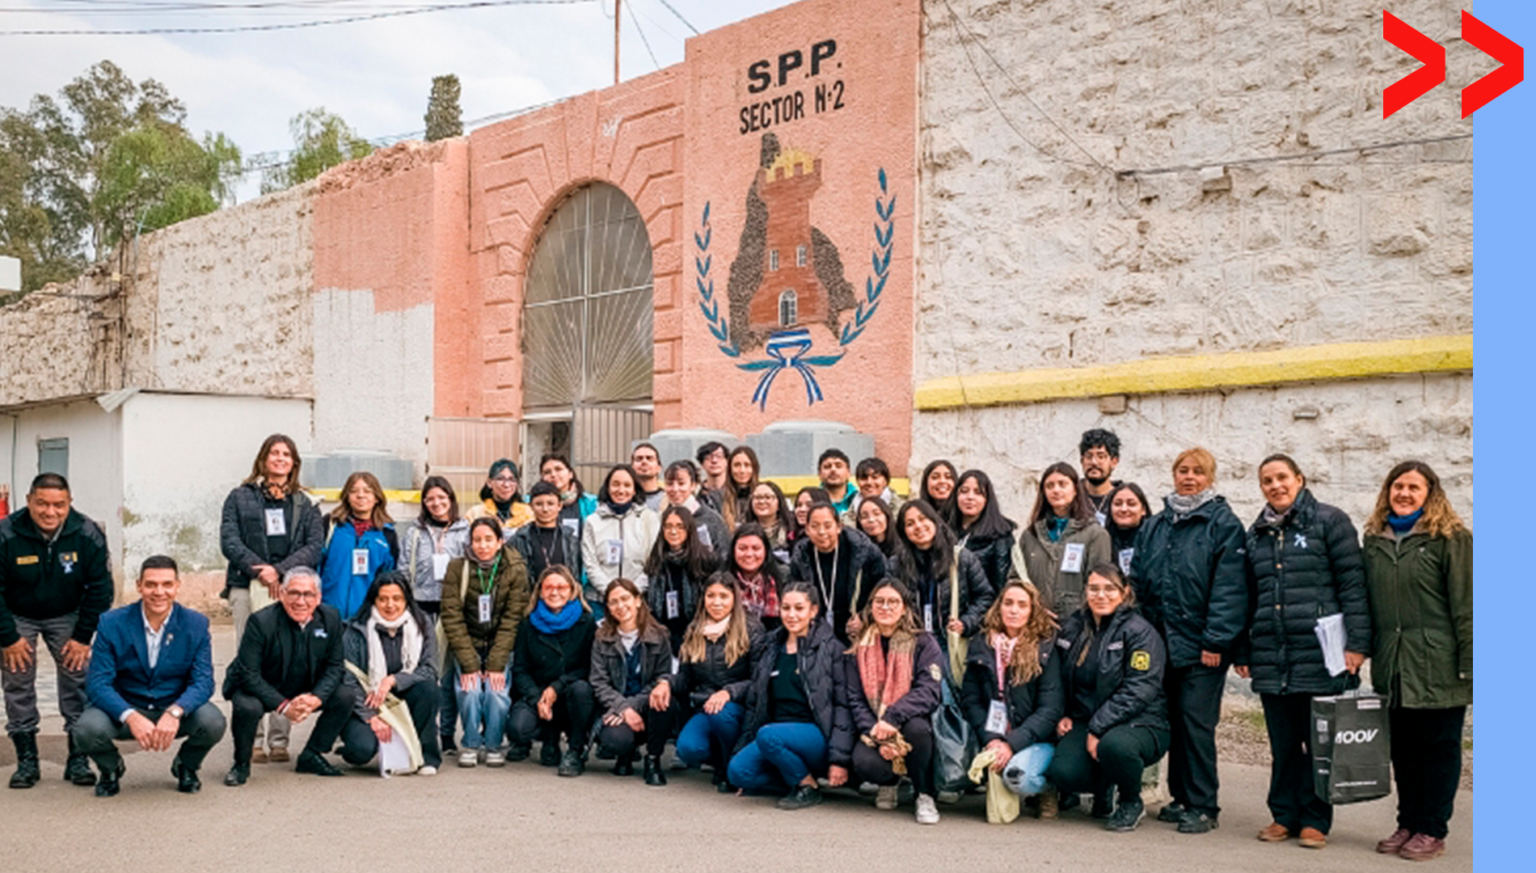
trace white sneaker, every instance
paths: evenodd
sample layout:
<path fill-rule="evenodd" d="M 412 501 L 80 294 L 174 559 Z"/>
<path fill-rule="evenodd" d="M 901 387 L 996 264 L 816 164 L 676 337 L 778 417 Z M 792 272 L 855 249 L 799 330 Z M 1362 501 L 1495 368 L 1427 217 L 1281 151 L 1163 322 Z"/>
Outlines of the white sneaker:
<path fill-rule="evenodd" d="M 506 757 L 504 752 L 500 750 L 489 750 L 486 754 L 485 764 L 490 767 L 501 767 L 505 765 L 506 761 Z"/>
<path fill-rule="evenodd" d="M 917 823 L 929 825 L 939 823 L 940 817 L 933 797 L 925 794 L 918 794 L 916 800 L 916 812 L 915 816 Z"/>
<path fill-rule="evenodd" d="M 898 799 L 898 790 L 896 785 L 890 786 L 878 786 L 875 802 L 876 808 L 880 810 L 893 810 L 897 807 Z"/>
<path fill-rule="evenodd" d="M 479 750 L 474 748 L 464 748 L 460 750 L 458 757 L 458 766 L 462 768 L 473 768 L 477 766 L 479 754 Z"/>
<path fill-rule="evenodd" d="M 424 776 L 433 776 L 437 775 L 438 771 L 436 767 L 429 765 L 424 765 L 417 770 L 417 775 Z"/>

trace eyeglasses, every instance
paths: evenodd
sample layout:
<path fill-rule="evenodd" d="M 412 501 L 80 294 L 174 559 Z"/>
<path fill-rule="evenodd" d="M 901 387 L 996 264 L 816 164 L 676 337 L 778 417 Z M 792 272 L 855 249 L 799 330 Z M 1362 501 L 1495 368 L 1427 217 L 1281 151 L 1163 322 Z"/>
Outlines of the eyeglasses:
<path fill-rule="evenodd" d="M 1108 597 L 1119 593 L 1120 589 L 1113 587 L 1089 587 L 1085 589 L 1085 595 L 1089 597 Z"/>
<path fill-rule="evenodd" d="M 901 607 L 905 602 L 900 598 L 877 598 L 872 600 L 872 605 L 877 608 L 884 608 L 888 609 Z"/>
<path fill-rule="evenodd" d="M 510 483 L 515 484 L 517 481 L 516 477 L 509 475 L 499 475 L 492 478 L 491 481 L 501 483 Z"/>
<path fill-rule="evenodd" d="M 316 591 L 301 591 L 285 590 L 281 592 L 283 596 L 296 600 L 312 600 L 317 601 L 321 598 L 321 594 Z"/>

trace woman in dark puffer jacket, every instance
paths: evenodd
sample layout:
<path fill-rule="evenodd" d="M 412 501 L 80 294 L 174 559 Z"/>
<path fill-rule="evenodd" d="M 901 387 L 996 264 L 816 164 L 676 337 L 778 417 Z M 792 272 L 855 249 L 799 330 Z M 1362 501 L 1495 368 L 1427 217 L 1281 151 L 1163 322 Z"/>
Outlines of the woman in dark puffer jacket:
<path fill-rule="evenodd" d="M 1359 685 L 1357 674 L 1370 646 L 1371 626 L 1360 545 L 1354 525 L 1340 509 L 1316 501 L 1294 459 L 1278 453 L 1262 461 L 1258 476 L 1267 504 L 1246 535 L 1253 618 L 1246 646 L 1238 647 L 1237 675 L 1251 679 L 1253 690 L 1261 695 L 1272 752 L 1271 781 L 1267 802 L 1274 821 L 1258 833 L 1261 841 L 1279 842 L 1296 835 L 1305 848 L 1322 848 L 1331 826 L 1332 808 L 1314 792 L 1311 750 L 1311 703 L 1314 696 L 1336 694 Z M 1340 615 L 1345 636 L 1344 670 L 1335 675 L 1328 670 L 1316 631 L 1320 619 Z"/>

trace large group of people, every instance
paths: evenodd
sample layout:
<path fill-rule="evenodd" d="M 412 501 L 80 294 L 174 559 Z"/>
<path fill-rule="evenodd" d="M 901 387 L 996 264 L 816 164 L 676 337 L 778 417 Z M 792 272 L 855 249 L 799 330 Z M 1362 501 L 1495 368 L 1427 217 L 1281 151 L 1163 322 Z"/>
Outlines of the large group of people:
<path fill-rule="evenodd" d="M 291 725 L 314 720 L 294 769 L 319 776 L 343 775 L 330 758 L 430 776 L 447 760 L 465 768 L 537 758 L 564 778 L 583 775 L 592 754 L 653 787 L 677 770 L 708 769 L 721 793 L 776 796 L 780 809 L 813 807 L 830 788 L 869 792 L 880 810 L 912 803 L 918 823 L 933 824 L 955 787 L 938 782 L 942 709 L 960 712 L 988 771 L 1044 820 L 1082 803 L 1112 831 L 1133 831 L 1144 818 L 1143 777 L 1162 765 L 1172 799 L 1154 817 L 1192 835 L 1220 825 L 1216 729 L 1229 668 L 1260 695 L 1273 756 L 1264 841 L 1326 846 L 1333 810 L 1313 789 L 1311 700 L 1357 688 L 1367 658 L 1375 692 L 1387 698 L 1399 826 L 1377 849 L 1420 861 L 1443 853 L 1461 768 L 1461 735 L 1472 692 L 1472 539 L 1428 465 L 1408 460 L 1388 472 L 1361 538 L 1346 513 L 1317 499 L 1295 460 L 1276 453 L 1257 467 L 1264 508 L 1246 529 L 1216 489 L 1217 459 L 1194 446 L 1172 460 L 1170 489 L 1157 510 L 1139 485 L 1114 479 L 1122 444 L 1112 431 L 1090 429 L 1078 445 L 1079 464 L 1052 463 L 1040 477 L 1033 509 L 1022 526 L 1004 516 L 992 478 L 941 459 L 927 463 L 906 501 L 895 493 L 888 464 L 830 449 L 818 459 L 819 484 L 787 497 L 762 471 L 751 447 L 708 443 L 692 458 L 663 463 L 656 446 L 643 442 L 588 495 L 567 458 L 547 454 L 527 491 L 516 463 L 499 459 L 467 511 L 444 477 L 424 481 L 418 518 L 398 525 L 373 474 L 352 473 L 334 510 L 323 514 L 298 485 L 301 462 L 294 440 L 273 434 L 224 504 L 221 538 L 238 653 L 222 678 L 235 754 L 224 784 L 243 786 L 262 763 L 288 761 Z M 172 557 L 149 557 L 137 571 L 138 602 L 115 609 L 103 529 L 73 508 L 65 478 L 47 473 L 34 479 L 25 505 L 0 523 L 0 649 L 8 732 L 19 760 L 8 784 L 25 789 L 39 782 L 35 680 L 39 638 L 55 660 L 69 749 L 65 779 L 116 796 L 125 767 L 116 742 L 162 751 L 184 737 L 171 766 L 179 791 L 198 792 L 201 762 L 227 729 L 215 693 L 208 619 L 176 603 L 181 578 Z M 1315 626 L 1323 616 L 1342 617 L 1344 669 L 1331 669 Z"/>

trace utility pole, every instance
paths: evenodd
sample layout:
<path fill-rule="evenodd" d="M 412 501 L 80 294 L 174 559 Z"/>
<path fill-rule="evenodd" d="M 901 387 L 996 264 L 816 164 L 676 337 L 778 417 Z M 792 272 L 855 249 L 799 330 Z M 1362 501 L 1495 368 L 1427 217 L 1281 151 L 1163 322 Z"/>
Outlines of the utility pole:
<path fill-rule="evenodd" d="M 620 78 L 620 36 L 622 16 L 621 15 L 621 8 L 622 0 L 615 0 L 615 13 L 614 17 L 615 23 L 614 50 L 614 85 L 619 84 Z"/>

